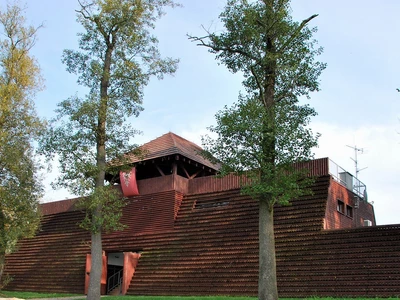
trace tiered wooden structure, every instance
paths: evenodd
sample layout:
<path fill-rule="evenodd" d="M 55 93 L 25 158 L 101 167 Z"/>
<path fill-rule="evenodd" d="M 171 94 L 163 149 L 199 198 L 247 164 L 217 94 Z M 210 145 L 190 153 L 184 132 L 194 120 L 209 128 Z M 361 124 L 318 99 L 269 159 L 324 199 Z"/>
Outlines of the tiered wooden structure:
<path fill-rule="evenodd" d="M 258 203 L 246 196 L 240 194 L 240 180 L 234 176 L 219 178 L 205 175 L 215 174 L 216 166 L 190 155 L 199 150 L 197 146 L 173 134 L 169 133 L 144 145 L 152 156 L 150 160 L 143 159 L 141 165 L 149 165 L 158 171 L 138 181 L 140 195 L 128 199 L 128 203 L 123 212 L 122 222 L 128 226 L 122 231 L 103 235 L 103 249 L 106 253 L 123 252 L 141 252 L 141 257 L 126 293 L 134 295 L 256 295 L 258 275 Z M 321 159 L 309 163 L 311 173 L 318 177 L 312 187 L 313 195 L 293 199 L 290 206 L 276 208 L 275 219 L 278 283 L 279 295 L 283 297 L 335 296 L 395 296 L 400 294 L 400 225 L 360 227 L 367 219 L 375 223 L 372 205 L 364 201 L 358 202 L 356 196 L 339 183 L 327 172 L 328 159 Z M 52 203 L 44 204 L 42 226 L 35 238 L 22 241 L 19 245 L 19 251 L 7 256 L 5 273 L 15 278 L 8 286 L 9 290 L 83 293 L 84 287 L 86 253 L 90 252 L 90 235 L 77 226 L 84 213 L 74 209 L 74 199 Z M 354 214 L 350 217 L 336 210 L 338 196 L 345 205 L 354 207 Z M 158 155 L 154 155 L 154 149 L 158 149 Z M 181 173 L 175 172 L 181 167 Z"/>

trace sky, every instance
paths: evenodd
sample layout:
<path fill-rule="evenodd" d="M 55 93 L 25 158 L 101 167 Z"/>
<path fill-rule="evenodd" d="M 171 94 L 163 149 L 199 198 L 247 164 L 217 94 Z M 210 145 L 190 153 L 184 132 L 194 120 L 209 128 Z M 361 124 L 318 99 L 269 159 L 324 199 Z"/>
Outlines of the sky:
<path fill-rule="evenodd" d="M 355 151 L 351 146 L 361 150 L 357 151 L 359 173 L 358 178 L 367 185 L 368 201 L 373 202 L 377 224 L 400 224 L 400 178 L 398 170 L 400 166 L 400 94 L 396 90 L 400 85 L 400 1 L 344 0 L 329 1 L 313 0 L 297 0 L 292 3 L 292 15 L 294 20 L 301 21 L 314 14 L 319 16 L 311 21 L 311 27 L 319 27 L 314 37 L 325 51 L 318 59 L 328 64 L 320 79 L 321 92 L 313 93 L 307 102 L 317 110 L 318 116 L 312 119 L 311 126 L 314 131 L 320 133 L 319 147 L 315 149 L 315 157 L 327 157 L 354 175 L 355 171 Z M 179 69 L 174 76 L 166 76 L 162 82 L 153 77 L 144 94 L 144 110 L 139 117 L 130 120 L 135 128 L 142 131 L 142 135 L 134 138 L 135 143 L 142 144 L 170 131 L 201 145 L 201 136 L 208 133 L 207 127 L 215 123 L 215 113 L 226 105 L 230 105 L 237 100 L 238 93 L 242 88 L 240 74 L 231 74 L 223 65 L 219 65 L 214 56 L 187 39 L 187 34 L 198 36 L 205 35 L 202 26 L 212 31 L 219 32 L 223 29 L 217 18 L 227 2 L 220 0 L 180 0 L 183 7 L 167 10 L 167 14 L 157 22 L 155 33 L 159 40 L 159 48 L 163 55 L 180 59 Z M 38 25 L 43 23 L 44 27 L 38 33 L 38 40 L 32 52 L 40 64 L 46 87 L 36 98 L 36 107 L 39 115 L 44 118 L 52 118 L 57 103 L 77 93 L 83 95 L 84 90 L 76 84 L 76 76 L 67 73 L 61 59 L 63 49 L 77 49 L 78 41 L 76 34 L 82 30 L 76 19 L 77 0 L 27 0 L 26 16 L 29 24 Z M 53 173 L 45 174 L 46 193 L 42 202 L 61 200 L 72 196 L 63 190 L 52 190 L 49 183 L 57 173 L 55 165 Z M 4 7 L 4 0 L 0 5 Z"/>

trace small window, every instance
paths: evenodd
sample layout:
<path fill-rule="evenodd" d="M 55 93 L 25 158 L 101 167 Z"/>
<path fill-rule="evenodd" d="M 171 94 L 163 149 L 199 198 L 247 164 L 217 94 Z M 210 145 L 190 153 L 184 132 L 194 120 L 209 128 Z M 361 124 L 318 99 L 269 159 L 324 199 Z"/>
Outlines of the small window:
<path fill-rule="evenodd" d="M 353 218 L 353 207 L 352 207 L 348 205 L 346 205 L 346 216 L 351 217 L 349 218 Z"/>
<path fill-rule="evenodd" d="M 337 211 L 344 214 L 344 210 L 345 206 L 343 201 L 339 200 L 337 200 Z"/>
<path fill-rule="evenodd" d="M 216 201 L 196 201 L 196 204 L 195 208 L 198 209 L 214 208 L 219 207 L 225 206 L 229 205 L 230 201 L 229 197 L 224 199 L 219 199 Z"/>

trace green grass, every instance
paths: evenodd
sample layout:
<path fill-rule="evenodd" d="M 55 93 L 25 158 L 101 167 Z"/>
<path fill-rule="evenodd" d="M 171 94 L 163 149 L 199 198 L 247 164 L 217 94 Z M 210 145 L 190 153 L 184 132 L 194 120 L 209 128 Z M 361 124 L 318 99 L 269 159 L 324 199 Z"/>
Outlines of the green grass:
<path fill-rule="evenodd" d="M 257 300 L 257 297 L 244 297 L 222 296 L 208 296 L 204 297 L 196 296 L 187 297 L 183 296 L 107 296 L 104 300 Z M 87 298 L 83 295 L 72 294 L 50 293 L 24 292 L 4 291 L 0 291 L 0 298 L 20 298 L 24 299 L 45 298 L 54 298 L 73 297 L 80 296 L 84 299 Z M 329 297 L 321 298 L 313 297 L 307 299 L 312 300 L 399 300 L 399 298 L 337 298 Z M 307 298 L 282 298 L 279 300 L 298 300 L 305 299 Z"/>
<path fill-rule="evenodd" d="M 82 296 L 82 298 L 85 298 L 85 296 L 74 294 L 54 293 L 48 293 L 28 292 L 8 291 L 4 291 L 0 290 L 0 297 L 5 298 L 20 298 L 24 299 L 45 298 L 56 298 L 69 297 Z"/>
<path fill-rule="evenodd" d="M 113 296 L 111 297 L 107 297 L 107 300 L 161 300 L 257 300 L 257 298 L 255 297 L 245 297 L 223 296 Z"/>

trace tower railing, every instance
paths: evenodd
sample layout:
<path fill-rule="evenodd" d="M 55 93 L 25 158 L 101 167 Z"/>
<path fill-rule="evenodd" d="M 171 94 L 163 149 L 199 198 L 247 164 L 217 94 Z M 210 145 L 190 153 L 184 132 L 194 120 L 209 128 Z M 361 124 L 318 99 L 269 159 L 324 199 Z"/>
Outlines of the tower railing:
<path fill-rule="evenodd" d="M 329 160 L 329 172 L 337 182 L 338 182 L 357 195 L 361 199 L 367 202 L 367 198 L 366 185 L 357 178 L 334 162 L 330 159 Z"/>
<path fill-rule="evenodd" d="M 108 294 L 116 288 L 117 288 L 118 286 L 121 293 L 122 284 L 123 272 L 123 268 L 108 278 L 107 287 L 107 294 Z"/>

